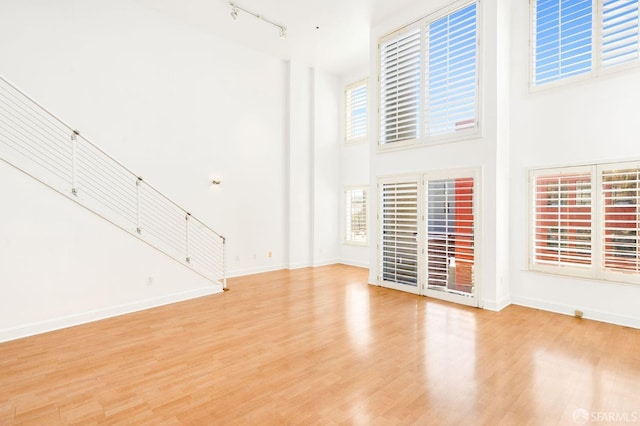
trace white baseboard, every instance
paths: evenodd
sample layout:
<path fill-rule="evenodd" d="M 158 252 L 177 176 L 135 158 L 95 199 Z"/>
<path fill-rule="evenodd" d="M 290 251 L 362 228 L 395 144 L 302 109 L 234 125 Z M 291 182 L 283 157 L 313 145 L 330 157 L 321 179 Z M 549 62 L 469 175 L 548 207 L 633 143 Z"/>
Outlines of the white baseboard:
<path fill-rule="evenodd" d="M 74 314 L 43 321 L 0 330 L 0 343 L 74 326 L 104 319 L 156 307 L 209 295 L 220 293 L 222 292 L 222 287 L 218 285 L 163 296 L 105 308 L 77 314 Z"/>
<path fill-rule="evenodd" d="M 631 317 L 595 310 L 583 309 L 584 314 L 582 318 L 593 320 L 640 329 L 640 317 Z M 529 298 L 519 297 L 512 297 L 512 303 L 518 305 L 547 311 L 566 315 L 573 316 L 575 307 L 567 305 Z"/>
<path fill-rule="evenodd" d="M 313 267 L 319 267 L 337 264 L 348 264 L 343 261 L 336 259 L 329 259 L 316 262 L 313 265 L 305 263 L 299 263 L 287 265 L 283 264 L 263 267 L 249 268 L 230 271 L 227 278 L 232 278 L 237 277 L 262 273 L 276 271 L 285 269 L 292 270 Z M 360 265 L 354 264 L 350 266 L 357 266 L 367 268 L 367 265 Z"/>
<path fill-rule="evenodd" d="M 364 268 L 367 269 L 369 268 L 369 262 L 367 261 L 361 261 L 350 259 L 340 259 L 338 262 L 346 265 Z"/>
<path fill-rule="evenodd" d="M 262 266 L 263 267 L 248 268 L 229 271 L 228 278 L 238 277 L 243 276 L 256 274 L 275 271 L 276 271 L 288 268 L 283 264 L 278 265 Z"/>
<path fill-rule="evenodd" d="M 333 265 L 338 263 L 340 262 L 336 259 L 324 259 L 326 260 L 322 260 L 314 261 L 314 262 L 312 266 L 315 267 L 320 267 L 324 266 Z"/>
<path fill-rule="evenodd" d="M 287 266 L 284 266 L 283 269 L 293 270 L 298 269 L 306 268 L 311 267 L 311 264 L 309 263 L 300 262 L 298 263 L 292 263 Z"/>
<path fill-rule="evenodd" d="M 484 306 L 481 306 L 485 309 L 493 311 L 498 312 L 502 310 L 511 304 L 512 302 L 510 298 L 504 298 L 496 302 L 494 301 L 484 301 Z"/>

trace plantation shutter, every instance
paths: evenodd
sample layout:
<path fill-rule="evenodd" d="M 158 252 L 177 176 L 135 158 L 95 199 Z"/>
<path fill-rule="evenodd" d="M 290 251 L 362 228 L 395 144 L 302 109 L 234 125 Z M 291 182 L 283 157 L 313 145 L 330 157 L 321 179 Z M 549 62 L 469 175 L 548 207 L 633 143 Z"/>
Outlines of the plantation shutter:
<path fill-rule="evenodd" d="M 417 286 L 418 276 L 418 243 L 417 239 L 418 225 L 418 182 L 402 182 L 400 183 L 386 183 L 381 185 L 381 227 L 380 246 L 381 254 L 380 259 L 381 263 L 380 268 L 382 280 L 389 282 Z"/>
<path fill-rule="evenodd" d="M 638 242 L 638 231 L 640 227 L 640 214 L 638 208 L 640 201 L 640 168 L 614 170 L 603 170 L 601 175 L 602 185 L 602 268 L 606 271 L 631 272 L 640 273 L 640 252 Z"/>
<path fill-rule="evenodd" d="M 380 73 L 380 143 L 384 144 L 416 139 L 419 137 L 420 83 L 421 78 L 420 29 L 416 27 L 400 34 L 382 43 L 380 50 L 381 54 L 380 63 L 381 68 Z"/>
<path fill-rule="evenodd" d="M 347 88 L 346 93 L 346 140 L 349 141 L 365 137 L 367 133 L 367 83 L 364 81 Z"/>
<path fill-rule="evenodd" d="M 474 3 L 427 25 L 425 30 L 427 43 L 425 55 L 426 59 L 427 81 L 426 129 L 429 135 L 439 135 L 477 127 L 476 101 L 478 88 L 477 63 L 477 4 Z"/>
<path fill-rule="evenodd" d="M 366 214 L 367 214 L 366 203 L 366 190 L 363 188 L 351 188 L 346 190 L 346 241 L 365 243 L 367 239 Z"/>
<path fill-rule="evenodd" d="M 602 31 L 601 50 L 602 66 L 607 67 L 639 59 L 640 50 L 639 47 L 639 12 L 640 6 L 638 0 L 604 0 L 602 7 Z"/>
<path fill-rule="evenodd" d="M 472 293 L 474 282 L 475 249 L 474 238 L 475 212 L 474 207 L 474 181 L 473 177 L 435 180 L 427 181 L 427 225 L 428 229 L 427 242 L 427 287 L 433 289 L 445 289 L 457 292 Z"/>
<path fill-rule="evenodd" d="M 581 172 L 573 174 L 556 174 L 535 176 L 533 180 L 534 197 L 533 234 L 533 264 L 587 268 L 591 267 L 592 249 L 592 181 L 590 172 Z"/>
<path fill-rule="evenodd" d="M 539 85 L 560 79 L 590 72 L 592 68 L 592 39 L 593 31 L 592 26 L 593 0 L 534 0 L 533 22 L 534 44 L 532 63 L 534 67 L 533 80 L 535 85 Z"/>

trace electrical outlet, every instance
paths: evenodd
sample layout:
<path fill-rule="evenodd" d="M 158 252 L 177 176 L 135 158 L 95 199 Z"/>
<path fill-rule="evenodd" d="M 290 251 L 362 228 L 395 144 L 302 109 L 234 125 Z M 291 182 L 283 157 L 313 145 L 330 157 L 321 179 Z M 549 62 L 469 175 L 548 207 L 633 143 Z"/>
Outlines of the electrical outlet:
<path fill-rule="evenodd" d="M 574 316 L 577 318 L 583 318 L 583 313 L 584 315 L 583 311 L 579 310 L 575 310 L 574 312 Z"/>
<path fill-rule="evenodd" d="M 148 276 L 150 277 L 147 277 L 147 285 L 151 286 L 152 284 L 153 286 L 154 280 L 152 276 Z"/>

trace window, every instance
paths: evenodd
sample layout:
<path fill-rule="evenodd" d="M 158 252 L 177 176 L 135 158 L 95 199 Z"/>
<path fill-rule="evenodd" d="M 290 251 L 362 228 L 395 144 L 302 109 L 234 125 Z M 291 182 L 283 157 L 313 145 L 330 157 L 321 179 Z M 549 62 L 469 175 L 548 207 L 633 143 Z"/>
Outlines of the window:
<path fill-rule="evenodd" d="M 367 85 L 366 80 L 348 86 L 345 92 L 346 103 L 345 107 L 346 115 L 346 121 L 345 141 L 350 142 L 360 140 L 365 138 L 367 134 Z"/>
<path fill-rule="evenodd" d="M 606 271 L 640 274 L 640 261 L 638 239 L 638 231 L 640 227 L 639 195 L 640 183 L 640 168 L 610 168 L 602 171 L 602 221 L 601 225 L 602 231 L 602 257 L 601 266 Z"/>
<path fill-rule="evenodd" d="M 380 146 L 395 146 L 434 141 L 444 138 L 462 138 L 476 133 L 478 126 L 478 4 L 467 2 L 464 6 L 450 9 L 446 13 L 426 18 L 380 40 Z"/>
<path fill-rule="evenodd" d="M 356 187 L 352 188 L 347 188 L 345 192 L 346 210 L 346 228 L 345 241 L 351 243 L 360 243 L 365 244 L 367 241 L 367 193 L 365 187 Z"/>
<path fill-rule="evenodd" d="M 531 173 L 533 206 L 531 266 L 534 270 L 603 279 L 640 283 L 640 245 L 637 240 L 640 227 L 640 163 L 620 164 L 604 164 L 575 168 L 540 170 Z"/>
<path fill-rule="evenodd" d="M 640 52 L 639 45 L 639 18 L 640 4 L 638 0 L 604 0 L 602 4 L 601 23 L 601 30 L 602 34 L 600 47 L 602 66 L 606 68 L 612 66 L 633 61 L 638 61 Z"/>
<path fill-rule="evenodd" d="M 564 267 L 587 268 L 591 266 L 591 219 L 592 215 L 591 198 L 591 170 L 577 170 L 570 173 L 554 173 L 535 175 L 534 180 L 535 219 L 534 224 L 533 257 L 534 265 L 551 265 L 557 267 Z"/>
<path fill-rule="evenodd" d="M 640 52 L 638 39 L 639 27 L 639 0 L 536 0 L 532 3 L 532 27 L 533 31 L 532 56 L 533 71 L 532 82 L 533 86 L 540 86 L 551 82 L 581 75 L 599 73 L 615 65 L 632 62 L 638 62 Z"/>

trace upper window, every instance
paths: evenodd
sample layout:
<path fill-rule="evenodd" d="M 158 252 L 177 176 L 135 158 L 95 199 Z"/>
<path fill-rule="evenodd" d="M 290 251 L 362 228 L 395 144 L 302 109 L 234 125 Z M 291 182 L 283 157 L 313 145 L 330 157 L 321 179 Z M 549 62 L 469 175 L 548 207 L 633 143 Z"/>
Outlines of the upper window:
<path fill-rule="evenodd" d="M 367 205 L 366 188 L 362 187 L 354 187 L 345 189 L 346 221 L 346 226 L 345 241 L 351 243 L 361 243 L 363 244 L 367 242 Z"/>
<path fill-rule="evenodd" d="M 533 208 L 531 262 L 532 269 L 565 274 L 640 283 L 640 246 L 638 239 L 640 228 L 640 164 L 636 163 L 606 164 L 574 168 L 541 170 L 532 172 Z"/>
<path fill-rule="evenodd" d="M 639 57 L 639 0 L 536 0 L 531 3 L 533 8 L 532 13 L 533 28 L 532 58 L 533 68 L 532 85 L 539 86 L 555 81 L 581 75 L 587 75 L 601 72 L 612 66 L 637 61 Z"/>
<path fill-rule="evenodd" d="M 346 87 L 345 95 L 346 103 L 345 107 L 346 117 L 345 141 L 350 142 L 360 140 L 366 138 L 367 132 L 367 82 L 365 80 Z"/>
<path fill-rule="evenodd" d="M 451 9 L 445 14 L 429 17 L 380 40 L 380 144 L 407 144 L 432 141 L 444 138 L 462 138 L 475 133 L 478 126 L 478 4 L 466 2 L 464 6 Z"/>

